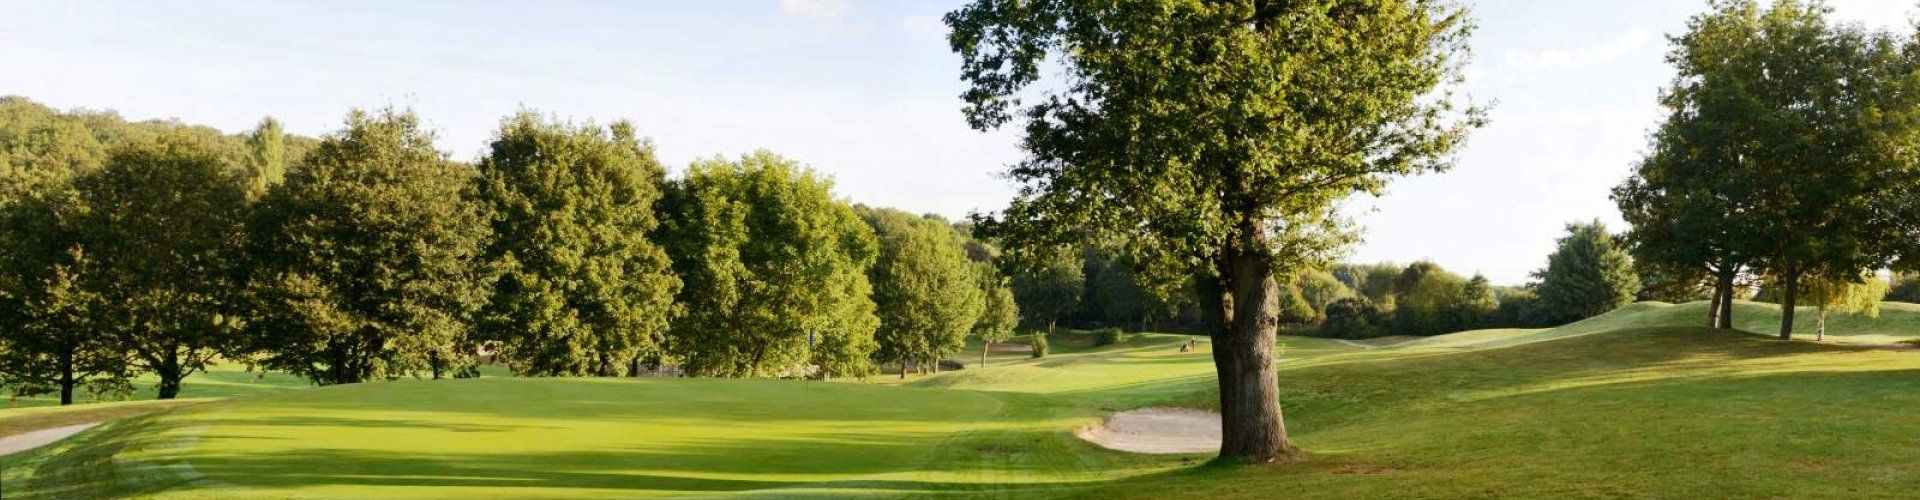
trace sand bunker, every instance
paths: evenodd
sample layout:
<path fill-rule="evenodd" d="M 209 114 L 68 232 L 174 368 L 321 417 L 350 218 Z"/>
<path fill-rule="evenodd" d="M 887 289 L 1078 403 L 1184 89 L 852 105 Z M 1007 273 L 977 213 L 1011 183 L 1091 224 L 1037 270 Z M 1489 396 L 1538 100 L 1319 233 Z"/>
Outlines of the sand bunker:
<path fill-rule="evenodd" d="M 1081 438 L 1106 448 L 1137 453 L 1162 454 L 1177 454 L 1211 452 L 1219 450 L 1221 442 L 1221 418 L 1217 413 L 1181 408 L 1144 408 L 1114 414 L 1102 424 L 1083 428 L 1076 434 Z"/>

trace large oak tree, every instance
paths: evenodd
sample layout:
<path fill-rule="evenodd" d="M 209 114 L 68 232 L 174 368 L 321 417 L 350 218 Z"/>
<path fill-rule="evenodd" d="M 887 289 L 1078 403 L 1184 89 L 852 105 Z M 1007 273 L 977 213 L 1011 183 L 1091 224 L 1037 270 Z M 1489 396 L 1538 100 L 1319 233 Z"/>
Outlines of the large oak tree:
<path fill-rule="evenodd" d="M 327 137 L 264 196 L 249 229 L 251 334 L 265 367 L 299 374 L 321 384 L 339 384 L 423 374 L 438 378 L 470 371 L 473 352 L 469 337 L 476 310 L 486 302 L 491 273 L 480 257 L 489 235 L 484 209 L 468 198 L 476 177 L 475 168 L 447 160 L 412 113 L 353 111 L 343 130 Z"/>
<path fill-rule="evenodd" d="M 878 346 L 875 356 L 880 360 L 900 363 L 900 377 L 905 378 L 909 364 L 937 371 L 939 359 L 958 350 L 979 319 L 984 306 L 984 294 L 965 249 L 964 241 L 942 221 L 891 209 L 871 209 L 861 215 L 873 229 L 878 245 L 878 257 L 868 271 L 873 286 L 872 298 L 880 321 L 874 336 Z"/>
<path fill-rule="evenodd" d="M 799 376 L 869 376 L 873 371 L 874 332 L 878 325 L 866 269 L 873 265 L 877 252 L 874 234 L 850 205 L 831 196 L 831 181 L 791 161 L 762 150 L 734 161 L 718 158 L 696 161 L 668 191 L 662 237 L 683 284 L 679 300 L 688 306 L 670 327 L 668 350 L 693 375 L 727 377 Z"/>
<path fill-rule="evenodd" d="M 1021 120 L 1028 157 L 1009 172 L 1023 187 L 1011 206 L 981 227 L 1009 243 L 1009 255 L 1052 253 L 1092 232 L 1120 241 L 1137 263 L 1181 270 L 1198 278 L 1204 314 L 1212 323 L 1223 420 L 1222 459 L 1266 462 L 1293 454 L 1284 429 L 1273 363 L 1278 296 L 1275 272 L 1313 264 L 1351 240 L 1332 208 L 1352 193 L 1377 192 L 1394 176 L 1442 170 L 1483 113 L 1462 103 L 1449 91 L 1460 81 L 1472 25 L 1464 7 L 1450 2 L 1415 0 L 1070 1 L 1066 0 L 977 0 L 947 16 L 951 47 L 962 56 L 967 119 L 982 130 Z"/>
<path fill-rule="evenodd" d="M 114 337 L 135 367 L 158 376 L 158 399 L 177 397 L 183 378 L 204 368 L 217 355 L 234 351 L 240 282 L 240 246 L 246 211 L 246 182 L 221 136 L 178 128 L 135 141 L 114 151 L 102 169 L 78 179 L 75 187 L 86 210 L 77 219 L 81 244 L 87 252 L 81 283 L 99 302 L 94 313 L 103 317 L 94 332 Z"/>
<path fill-rule="evenodd" d="M 1615 197 L 1630 225 L 1634 257 L 1685 282 L 1692 271 L 1713 275 L 1715 290 L 1710 324 L 1731 329 L 1735 280 L 1742 273 L 1765 275 L 1784 292 L 1781 338 L 1791 338 L 1798 282 L 1804 277 L 1821 281 L 1846 280 L 1890 263 L 1911 230 L 1912 217 L 1899 210 L 1912 195 L 1918 130 L 1911 50 L 1904 53 L 1897 37 L 1831 21 L 1825 2 L 1782 0 L 1765 7 L 1755 0 L 1723 0 L 1691 20 L 1667 57 L 1677 70 L 1673 84 L 1660 98 L 1669 115 L 1653 135 L 1653 146 L 1630 179 L 1615 190 Z"/>
<path fill-rule="evenodd" d="M 501 354 L 518 373 L 538 375 L 620 375 L 636 368 L 640 359 L 658 360 L 679 284 L 664 250 L 648 238 L 658 226 L 654 208 L 661 198 L 664 173 L 650 146 L 636 137 L 630 124 L 621 121 L 608 128 L 547 122 L 525 111 L 506 120 L 491 145 L 491 152 L 480 164 L 479 199 L 492 207 L 494 238 L 487 251 L 489 260 L 500 263 L 503 272 L 483 316 L 481 338 L 501 342 Z"/>

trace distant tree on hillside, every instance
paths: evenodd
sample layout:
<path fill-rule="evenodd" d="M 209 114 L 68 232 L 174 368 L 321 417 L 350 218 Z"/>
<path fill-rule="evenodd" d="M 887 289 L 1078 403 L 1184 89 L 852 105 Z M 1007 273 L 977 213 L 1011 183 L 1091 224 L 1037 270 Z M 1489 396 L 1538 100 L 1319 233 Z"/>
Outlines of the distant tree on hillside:
<path fill-rule="evenodd" d="M 109 143 L 101 139 L 117 134 L 90 126 L 94 122 L 108 122 L 115 127 L 122 125 L 115 116 L 110 120 L 99 120 L 86 115 L 62 113 L 24 98 L 11 96 L 0 98 L 0 207 L 36 196 L 56 196 L 71 188 L 71 180 L 79 174 L 99 168 L 106 160 Z"/>
<path fill-rule="evenodd" d="M 1435 262 L 1422 260 L 1409 265 L 1404 268 L 1394 277 L 1392 291 L 1394 296 L 1403 296 L 1414 292 L 1416 289 L 1428 275 L 1436 273 L 1448 273 Z"/>
<path fill-rule="evenodd" d="M 1335 267 L 1333 274 L 1356 293 L 1377 302 L 1388 301 L 1393 293 L 1393 285 L 1395 280 L 1406 267 L 1388 262 L 1375 264 L 1345 264 Z"/>
<path fill-rule="evenodd" d="M 900 363 L 900 378 L 905 378 L 909 364 L 937 371 L 940 359 L 964 346 L 965 338 L 980 318 L 985 298 L 966 252 L 964 242 L 945 222 L 890 209 L 871 209 L 861 215 L 872 228 L 878 245 L 878 258 L 868 271 L 879 323 L 873 337 L 877 343 L 876 359 Z"/>
<path fill-rule="evenodd" d="M 1386 320 L 1383 312 L 1369 299 L 1364 296 L 1355 296 L 1337 300 L 1330 304 L 1325 312 L 1326 317 L 1320 326 L 1318 331 L 1321 336 L 1332 338 L 1355 339 L 1376 337 L 1382 334 L 1382 325 Z"/>
<path fill-rule="evenodd" d="M 504 120 L 479 168 L 477 199 L 491 208 L 494 237 L 485 254 L 503 272 L 481 317 L 478 338 L 499 342 L 501 356 L 520 374 L 549 376 L 622 375 L 635 368 L 639 359 L 658 361 L 680 283 L 664 250 L 648 238 L 658 226 L 655 209 L 665 175 L 649 144 L 636 137 L 630 124 L 620 121 L 609 127 L 547 122 L 532 112 L 522 112 Z"/>
<path fill-rule="evenodd" d="M 1313 316 L 1316 323 L 1323 318 L 1327 306 L 1340 299 L 1358 295 L 1349 287 L 1331 273 L 1318 270 L 1311 270 L 1301 274 L 1294 279 L 1294 284 L 1299 290 L 1301 297 L 1307 302 L 1314 312 Z"/>
<path fill-rule="evenodd" d="M 80 245 L 87 253 L 78 277 L 106 321 L 91 325 L 94 334 L 112 336 L 135 368 L 158 377 L 158 400 L 177 397 L 183 378 L 205 368 L 216 355 L 237 353 L 236 323 L 242 274 L 240 246 L 247 210 L 246 184 L 220 136 L 177 129 L 137 140 L 115 150 L 101 169 L 82 176 L 74 183 L 80 204 L 88 208 L 75 219 Z"/>
<path fill-rule="evenodd" d="M 686 372 L 700 376 L 739 377 L 798 376 L 815 366 L 819 377 L 859 377 L 873 374 L 874 331 L 879 327 L 867 271 L 874 264 L 878 250 L 873 231 L 849 205 L 833 198 L 830 181 L 790 160 L 762 150 L 733 160 L 715 158 L 693 162 L 686 175 L 669 189 L 662 234 L 675 269 L 684 284 L 677 299 L 685 313 L 671 324 L 667 351 L 681 361 Z"/>
<path fill-rule="evenodd" d="M 1567 235 L 1559 238 L 1557 249 L 1549 255 L 1547 267 L 1537 271 L 1539 304 L 1545 319 L 1558 323 L 1570 322 L 1601 314 L 1633 302 L 1635 295 L 1639 290 L 1638 278 L 1634 271 L 1631 257 L 1621 248 L 1616 237 L 1608 232 L 1604 225 L 1597 220 L 1589 223 L 1575 223 L 1567 225 Z"/>
<path fill-rule="evenodd" d="M 1090 245 L 1082 254 L 1082 258 L 1086 287 L 1077 313 L 1080 317 L 1092 319 L 1112 325 L 1143 323 L 1147 317 L 1159 312 L 1159 305 L 1151 291 L 1142 286 L 1142 276 L 1135 272 L 1132 264 L 1112 249 L 1103 248 L 1099 245 Z"/>
<path fill-rule="evenodd" d="M 279 121 L 269 117 L 263 119 L 256 128 L 244 137 L 247 149 L 244 164 L 249 197 L 257 197 L 262 195 L 272 186 L 284 181 L 289 163 L 287 140 Z"/>
<path fill-rule="evenodd" d="M 1284 287 L 1280 295 L 1281 301 L 1279 320 L 1284 324 L 1294 324 L 1299 325 L 1310 324 L 1315 321 L 1318 314 L 1311 302 L 1304 298 L 1299 287 L 1290 284 Z"/>
<path fill-rule="evenodd" d="M 471 166 L 451 162 L 434 147 L 432 136 L 412 113 L 389 110 L 373 113 L 355 110 L 342 130 L 329 136 L 262 199 L 249 231 L 251 274 L 249 332 L 264 367 L 296 373 L 320 384 L 341 384 L 421 374 L 439 377 L 471 373 L 474 351 L 470 336 L 474 314 L 486 302 L 493 274 L 481 258 L 489 233 L 485 209 L 467 198 L 477 174 Z"/>
<path fill-rule="evenodd" d="M 1465 293 L 1467 281 L 1458 275 L 1447 271 L 1430 262 L 1421 261 L 1409 266 L 1396 283 L 1395 307 L 1392 311 L 1394 333 L 1414 335 L 1432 335 L 1456 331 L 1467 326 L 1458 323 L 1467 300 Z"/>
<path fill-rule="evenodd" d="M 1510 288 L 1499 292 L 1499 304 L 1494 314 L 1492 325 L 1511 328 L 1535 328 L 1553 326 L 1552 322 L 1545 318 L 1540 306 L 1538 294 L 1531 288 Z"/>
<path fill-rule="evenodd" d="M 1028 325 L 1044 329 L 1051 335 L 1059 321 L 1065 318 L 1079 307 L 1086 280 L 1081 264 L 1068 252 L 1058 252 L 1054 257 L 1042 260 L 1032 267 L 1022 267 L 1008 271 L 1013 276 L 1011 286 L 1020 312 Z"/>
<path fill-rule="evenodd" d="M 973 274 L 981 289 L 983 301 L 981 311 L 972 328 L 973 333 L 980 338 L 982 343 L 981 366 L 986 367 L 987 357 L 993 343 L 1004 342 L 1011 339 L 1019 322 L 1019 311 L 1009 281 L 989 262 L 976 262 L 973 266 Z"/>
<path fill-rule="evenodd" d="M 1454 309 L 1454 327 L 1463 330 L 1485 327 L 1493 320 L 1499 306 L 1499 301 L 1492 285 L 1484 275 L 1476 274 L 1464 284 L 1460 301 Z"/>
<path fill-rule="evenodd" d="M 1889 301 L 1909 303 L 1920 303 L 1920 273 L 1904 272 L 1894 274 L 1891 280 L 1890 289 L 1884 300 Z"/>
<path fill-rule="evenodd" d="M 1801 283 L 1799 293 L 1805 302 L 1817 308 L 1816 340 L 1824 341 L 1828 313 L 1833 311 L 1875 317 L 1879 316 L 1879 303 L 1887 295 L 1889 288 L 1888 282 L 1871 273 L 1865 273 L 1853 279 L 1833 280 L 1806 280 Z"/>

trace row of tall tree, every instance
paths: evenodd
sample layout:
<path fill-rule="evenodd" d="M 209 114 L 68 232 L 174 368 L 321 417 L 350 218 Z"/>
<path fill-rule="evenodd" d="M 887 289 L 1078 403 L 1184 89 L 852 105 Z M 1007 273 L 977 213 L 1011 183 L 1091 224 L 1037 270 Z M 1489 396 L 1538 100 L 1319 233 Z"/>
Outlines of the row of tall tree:
<path fill-rule="evenodd" d="M 411 112 L 353 112 L 339 131 L 316 140 L 285 135 L 271 119 L 249 134 L 231 135 L 170 122 L 127 123 L 108 113 L 56 112 L 17 97 L 0 101 L 0 259 L 0 378 L 19 394 L 55 390 L 69 404 L 77 388 L 124 393 L 133 374 L 154 374 L 161 399 L 178 396 L 183 379 L 222 357 L 332 385 L 410 376 L 441 378 L 474 375 L 483 355 L 528 376 L 627 375 L 674 362 L 695 376 L 855 377 L 872 375 L 881 364 L 933 370 L 971 334 L 1005 340 L 1018 314 L 1009 283 L 992 261 L 995 249 L 939 218 L 853 205 L 832 195 L 830 181 L 793 161 L 765 152 L 695 162 L 682 178 L 668 180 L 649 143 L 624 122 L 606 126 L 563 122 L 524 112 L 504 119 L 485 156 L 472 163 L 451 161 Z"/>
<path fill-rule="evenodd" d="M 1658 282 L 1649 285 L 1678 294 L 1705 287 L 1714 303 L 1706 323 L 1718 328 L 1733 328 L 1733 302 L 1744 280 L 1775 288 L 1783 308 L 1779 337 L 1791 339 L 1796 307 L 1809 299 L 1822 305 L 1845 300 L 1885 267 L 1915 267 L 1920 227 L 1920 137 L 1920 42 L 1913 36 L 1835 22 L 1826 3 L 1816 0 L 1717 0 L 1676 38 L 1667 58 L 1677 75 L 1659 101 L 1669 112 L 1653 135 L 1650 151 L 1613 195 L 1630 226 L 1631 252 Z"/>

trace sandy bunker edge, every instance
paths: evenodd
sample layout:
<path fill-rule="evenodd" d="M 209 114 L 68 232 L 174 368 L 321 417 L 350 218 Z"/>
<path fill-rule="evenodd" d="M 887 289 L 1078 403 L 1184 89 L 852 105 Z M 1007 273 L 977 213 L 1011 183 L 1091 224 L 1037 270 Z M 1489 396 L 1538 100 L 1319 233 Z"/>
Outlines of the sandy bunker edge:
<path fill-rule="evenodd" d="M 1099 424 L 1084 427 L 1075 432 L 1077 437 L 1108 449 L 1145 454 L 1185 454 L 1217 451 L 1221 443 L 1221 417 L 1217 413 L 1185 408 L 1151 407 L 1116 413 Z"/>

